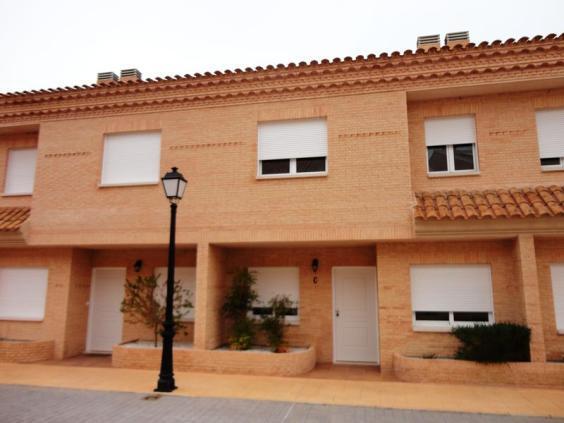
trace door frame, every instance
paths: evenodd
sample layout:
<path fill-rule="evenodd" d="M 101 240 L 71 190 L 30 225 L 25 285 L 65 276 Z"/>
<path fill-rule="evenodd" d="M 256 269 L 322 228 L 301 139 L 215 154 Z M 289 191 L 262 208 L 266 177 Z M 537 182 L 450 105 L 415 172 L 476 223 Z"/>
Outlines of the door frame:
<path fill-rule="evenodd" d="M 92 317 L 94 301 L 94 296 L 93 296 L 95 276 L 96 270 L 100 269 L 101 270 L 124 270 L 125 277 L 127 277 L 127 268 L 119 266 L 104 266 L 102 267 L 93 267 L 92 270 L 91 277 L 90 290 L 88 304 L 89 309 L 88 311 L 88 315 L 87 332 L 85 350 L 86 353 L 103 354 L 109 354 L 106 352 L 91 349 L 92 323 Z M 123 317 L 121 320 L 121 331 L 123 337 Z"/>
<path fill-rule="evenodd" d="M 333 266 L 331 270 L 332 307 L 332 330 L 333 340 L 332 345 L 333 347 L 332 360 L 334 364 L 364 365 L 379 366 L 380 364 L 380 341 L 379 318 L 379 311 L 378 278 L 376 266 Z M 376 336 L 376 348 L 377 352 L 375 361 L 371 362 L 343 361 L 338 361 L 336 356 L 337 354 L 336 315 L 335 317 L 336 309 L 336 287 L 335 278 L 336 280 L 335 271 L 337 269 L 369 269 L 374 269 L 374 290 L 375 296 L 374 300 L 375 302 L 374 306 L 375 310 L 374 323 L 377 331 Z"/>

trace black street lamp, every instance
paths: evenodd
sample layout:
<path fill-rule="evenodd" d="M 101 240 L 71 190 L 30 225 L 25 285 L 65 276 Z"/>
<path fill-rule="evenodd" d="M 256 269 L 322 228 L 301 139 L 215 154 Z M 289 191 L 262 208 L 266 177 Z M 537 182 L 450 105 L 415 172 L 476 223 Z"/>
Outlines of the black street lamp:
<path fill-rule="evenodd" d="M 162 180 L 163 187 L 166 195 L 170 202 L 171 213 L 170 230 L 166 300 L 166 309 L 164 327 L 162 332 L 163 344 L 161 366 L 156 392 L 170 392 L 177 388 L 175 385 L 173 369 L 173 340 L 175 332 L 173 316 L 174 271 L 175 269 L 175 242 L 176 220 L 177 204 L 182 198 L 188 181 L 178 172 L 176 167 L 173 167 L 171 172 L 166 173 Z"/>

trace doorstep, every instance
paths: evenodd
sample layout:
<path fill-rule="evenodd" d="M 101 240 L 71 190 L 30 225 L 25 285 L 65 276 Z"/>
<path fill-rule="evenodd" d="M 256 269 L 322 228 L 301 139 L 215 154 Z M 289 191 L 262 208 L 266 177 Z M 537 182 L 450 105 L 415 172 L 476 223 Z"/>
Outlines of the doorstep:
<path fill-rule="evenodd" d="M 203 397 L 217 397 L 309 403 L 406 409 L 539 416 L 553 416 L 564 417 L 564 390 L 525 388 L 394 382 L 395 381 L 333 380 L 299 377 L 256 376 L 189 372 L 176 372 L 175 377 L 178 388 L 172 395 Z M 151 393 L 156 384 L 158 373 L 152 370 L 141 370 L 113 368 L 74 367 L 71 372 L 67 366 L 0 363 L 0 384 L 10 384 L 94 390 Z"/>

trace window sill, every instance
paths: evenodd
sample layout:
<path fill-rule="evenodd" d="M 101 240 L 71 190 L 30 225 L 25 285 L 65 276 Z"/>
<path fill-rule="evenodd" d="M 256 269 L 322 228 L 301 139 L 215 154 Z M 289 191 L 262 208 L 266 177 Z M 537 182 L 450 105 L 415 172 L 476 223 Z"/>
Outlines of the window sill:
<path fill-rule="evenodd" d="M 427 177 L 430 178 L 454 177 L 465 176 L 478 176 L 480 175 L 480 171 L 460 171 L 456 172 L 439 172 L 427 173 Z"/>
<path fill-rule="evenodd" d="M 158 185 L 160 181 L 155 181 L 157 182 L 141 182 L 135 183 L 137 182 L 127 183 L 102 183 L 98 184 L 98 188 L 105 188 L 124 187 L 145 186 L 151 186 Z"/>
<path fill-rule="evenodd" d="M 435 332 L 448 333 L 452 331 L 452 329 L 449 325 L 449 327 L 445 327 L 419 326 L 413 326 L 412 328 L 414 332 Z"/>
<path fill-rule="evenodd" d="M 28 318 L 22 317 L 4 316 L 0 316 L 0 321 L 13 321 L 32 322 L 43 322 L 45 318 Z"/>
<path fill-rule="evenodd" d="M 30 192 L 26 192 L 28 193 L 2 193 L 1 196 L 4 197 L 13 197 L 28 196 L 32 196 L 32 193 Z"/>
<path fill-rule="evenodd" d="M 544 172 L 559 172 L 564 171 L 564 167 L 558 166 L 551 167 L 549 166 L 541 166 L 541 171 Z"/>
<path fill-rule="evenodd" d="M 312 173 L 288 174 L 283 174 L 263 175 L 259 175 L 255 178 L 258 180 L 279 179 L 288 179 L 303 178 L 326 177 L 328 174 L 328 172 L 310 172 Z"/>

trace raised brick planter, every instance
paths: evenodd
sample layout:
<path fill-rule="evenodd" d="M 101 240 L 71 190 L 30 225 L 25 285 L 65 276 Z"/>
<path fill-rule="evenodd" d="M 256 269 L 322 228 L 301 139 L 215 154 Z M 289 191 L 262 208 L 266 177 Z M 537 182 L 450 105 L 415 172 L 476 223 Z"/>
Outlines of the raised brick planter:
<path fill-rule="evenodd" d="M 481 364 L 469 361 L 449 359 L 427 359 L 408 357 L 395 353 L 393 366 L 395 375 L 399 380 L 409 382 L 450 383 L 459 384 L 488 384 L 497 385 L 504 384 L 526 386 L 537 386 L 564 387 L 564 363 L 543 362 L 492 364 Z"/>
<path fill-rule="evenodd" d="M 53 359 L 54 351 L 54 340 L 45 341 L 9 340 L 8 340 L 0 340 L 0 362 L 25 363 Z"/>
<path fill-rule="evenodd" d="M 219 349 L 215 350 L 201 350 L 189 348 L 174 348 L 174 369 L 180 371 L 204 371 L 222 373 L 230 373 L 264 375 L 291 376 L 299 375 L 308 372 L 314 368 L 316 361 L 315 347 L 301 349 L 297 349 L 287 353 L 274 353 L 267 351 L 252 350 L 248 351 L 235 351 Z M 158 370 L 160 367 L 161 349 L 132 347 L 122 344 L 113 347 L 112 364 L 115 367 Z"/>

